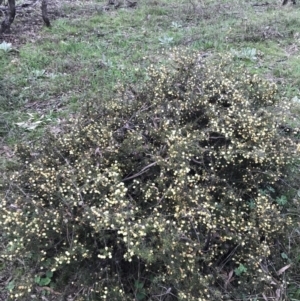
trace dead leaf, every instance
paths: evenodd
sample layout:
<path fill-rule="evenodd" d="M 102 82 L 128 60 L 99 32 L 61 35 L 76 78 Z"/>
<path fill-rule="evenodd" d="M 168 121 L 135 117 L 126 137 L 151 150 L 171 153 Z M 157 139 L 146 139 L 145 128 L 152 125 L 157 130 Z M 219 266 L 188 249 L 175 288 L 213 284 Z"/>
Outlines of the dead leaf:
<path fill-rule="evenodd" d="M 265 301 L 268 301 L 268 299 L 264 293 L 262 293 L 262 295 Z"/>
<path fill-rule="evenodd" d="M 36 289 L 39 293 L 40 292 L 44 290 L 46 290 L 53 294 L 57 295 L 61 295 L 61 293 L 54 291 L 52 288 L 44 286 L 42 287 L 36 287 Z"/>
<path fill-rule="evenodd" d="M 276 301 L 279 301 L 281 296 L 281 289 L 278 288 L 276 291 Z"/>
<path fill-rule="evenodd" d="M 228 274 L 228 281 L 230 281 L 231 277 L 232 279 L 233 273 L 234 272 L 232 269 Z"/>
<path fill-rule="evenodd" d="M 6 157 L 10 158 L 14 156 L 12 155 L 14 155 L 12 150 L 7 146 L 3 146 L 1 150 L 0 148 L 0 155 L 5 154 L 6 156 Z"/>
<path fill-rule="evenodd" d="M 228 274 L 227 278 L 224 284 L 225 289 L 227 290 L 228 284 L 233 280 L 235 279 L 233 277 L 232 279 L 233 273 L 235 271 L 231 270 Z"/>
<path fill-rule="evenodd" d="M 277 271 L 277 275 L 280 275 L 286 271 L 291 265 L 291 264 L 285 266 L 284 267 Z"/>
<path fill-rule="evenodd" d="M 101 158 L 102 156 L 102 154 L 99 147 L 97 147 L 95 151 L 95 155 L 97 155 L 98 154 Z"/>

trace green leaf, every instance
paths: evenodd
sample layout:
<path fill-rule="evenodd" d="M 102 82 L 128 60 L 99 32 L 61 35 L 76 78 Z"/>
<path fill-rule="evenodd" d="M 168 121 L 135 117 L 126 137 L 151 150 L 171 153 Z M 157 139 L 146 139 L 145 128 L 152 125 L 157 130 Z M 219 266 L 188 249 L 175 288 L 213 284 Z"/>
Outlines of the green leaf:
<path fill-rule="evenodd" d="M 136 297 L 137 300 L 139 301 L 145 299 L 146 295 L 147 294 L 143 291 L 139 292 L 137 292 Z"/>
<path fill-rule="evenodd" d="M 239 276 L 244 273 L 247 272 L 247 268 L 242 264 L 240 264 L 239 267 L 234 270 L 236 275 Z"/>
<path fill-rule="evenodd" d="M 288 201 L 287 202 L 287 197 L 283 195 L 284 196 L 279 197 L 281 198 L 276 198 L 276 202 L 281 206 L 282 206 L 286 205 Z"/>
<path fill-rule="evenodd" d="M 252 200 L 251 199 L 248 203 L 248 204 L 250 208 L 250 209 L 254 209 L 256 206 L 255 202 Z"/>
<path fill-rule="evenodd" d="M 36 276 L 34 279 L 35 283 L 39 284 L 40 282 L 41 277 L 40 276 Z"/>
<path fill-rule="evenodd" d="M 51 264 L 51 259 L 47 258 L 49 259 L 45 260 L 44 264 L 47 268 L 48 265 L 48 268 Z"/>
<path fill-rule="evenodd" d="M 0 50 L 3 50 L 4 52 L 8 52 L 12 50 L 12 44 L 10 43 L 6 43 L 4 40 L 0 45 Z"/>
<path fill-rule="evenodd" d="M 47 278 L 41 278 L 39 284 L 40 286 L 44 286 L 48 285 L 51 281 L 51 279 L 46 277 Z"/>
<path fill-rule="evenodd" d="M 10 281 L 6 287 L 7 290 L 12 291 L 13 290 L 15 286 L 14 281 L 11 281 L 11 283 Z"/>
<path fill-rule="evenodd" d="M 269 186 L 267 186 L 267 188 L 270 192 L 274 193 L 275 191 L 275 189 L 273 187 Z"/>
<path fill-rule="evenodd" d="M 1 262 L 0 265 L 0 271 L 4 270 L 6 266 L 5 263 Z"/>
<path fill-rule="evenodd" d="M 286 253 L 282 252 L 281 255 L 282 258 L 284 259 L 288 259 L 288 257 Z"/>
<path fill-rule="evenodd" d="M 51 271 L 47 271 L 46 274 L 47 277 L 50 278 L 53 276 L 53 272 Z"/>
<path fill-rule="evenodd" d="M 136 289 L 142 289 L 144 285 L 144 283 L 143 282 L 135 281 L 135 284 L 134 285 Z"/>
<path fill-rule="evenodd" d="M 264 196 L 267 195 L 267 191 L 262 189 L 259 189 L 259 193 Z"/>

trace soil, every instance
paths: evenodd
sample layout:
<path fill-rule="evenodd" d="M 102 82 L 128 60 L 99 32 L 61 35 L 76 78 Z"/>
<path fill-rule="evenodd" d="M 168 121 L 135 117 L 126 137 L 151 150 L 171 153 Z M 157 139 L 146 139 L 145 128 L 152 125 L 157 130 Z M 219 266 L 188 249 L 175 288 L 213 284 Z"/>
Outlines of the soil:
<path fill-rule="evenodd" d="M 11 43 L 16 48 L 29 42 L 33 42 L 40 38 L 43 33 L 42 28 L 46 26 L 42 20 L 41 11 L 41 1 L 30 0 L 25 2 L 21 0 L 16 2 L 16 16 L 14 21 L 11 26 L 10 32 L 0 35 L 0 43 L 4 42 Z M 77 11 L 75 6 L 82 6 L 81 1 L 74 1 L 66 0 L 62 1 L 56 0 L 49 0 L 48 3 L 48 16 L 50 20 L 50 23 L 57 19 L 62 18 L 72 18 L 72 13 L 68 16 L 64 11 L 66 6 L 71 11 L 69 7 L 75 7 L 74 12 Z M 7 5 L 3 6 L 3 4 L 0 8 L 0 23 L 4 20 L 7 9 Z M 27 4 L 29 6 L 22 6 Z"/>

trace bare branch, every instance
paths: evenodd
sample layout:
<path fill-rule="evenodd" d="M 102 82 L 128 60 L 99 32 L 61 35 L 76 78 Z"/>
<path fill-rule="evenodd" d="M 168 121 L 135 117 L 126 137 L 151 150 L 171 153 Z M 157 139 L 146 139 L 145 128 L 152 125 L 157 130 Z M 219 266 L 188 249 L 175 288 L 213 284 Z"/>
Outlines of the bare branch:
<path fill-rule="evenodd" d="M 122 179 L 122 181 L 125 181 L 133 179 L 141 175 L 146 172 L 149 168 L 157 164 L 157 162 L 154 162 L 150 164 L 145 167 L 139 172 L 134 175 L 131 176 L 126 178 Z"/>

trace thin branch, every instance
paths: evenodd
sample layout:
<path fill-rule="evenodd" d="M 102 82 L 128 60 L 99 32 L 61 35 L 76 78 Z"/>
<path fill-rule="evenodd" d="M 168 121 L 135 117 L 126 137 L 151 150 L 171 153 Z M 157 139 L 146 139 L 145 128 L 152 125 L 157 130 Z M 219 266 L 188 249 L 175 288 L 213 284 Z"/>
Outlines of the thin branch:
<path fill-rule="evenodd" d="M 139 172 L 129 177 L 127 177 L 121 180 L 124 181 L 125 181 L 133 179 L 141 175 L 146 172 L 149 168 L 157 164 L 157 162 L 154 162 L 150 164 L 145 167 Z"/>

